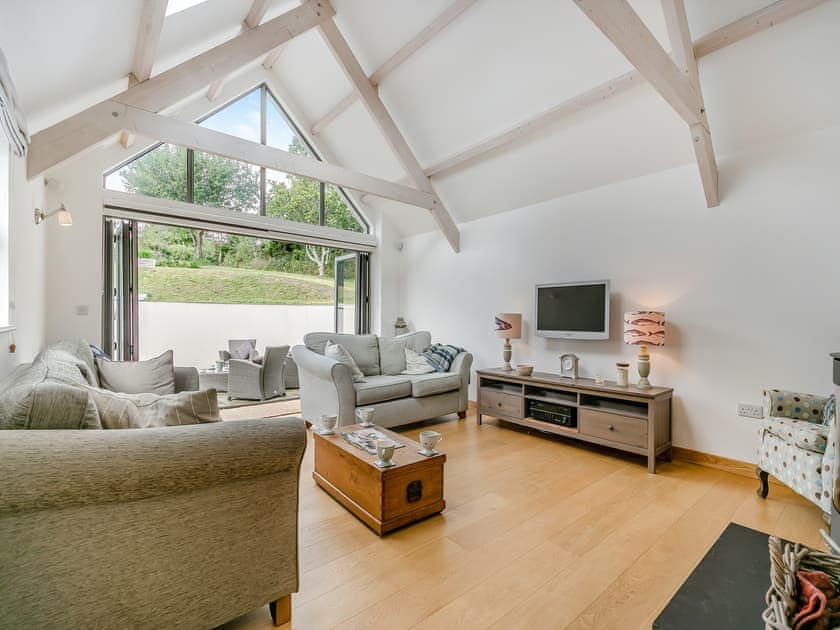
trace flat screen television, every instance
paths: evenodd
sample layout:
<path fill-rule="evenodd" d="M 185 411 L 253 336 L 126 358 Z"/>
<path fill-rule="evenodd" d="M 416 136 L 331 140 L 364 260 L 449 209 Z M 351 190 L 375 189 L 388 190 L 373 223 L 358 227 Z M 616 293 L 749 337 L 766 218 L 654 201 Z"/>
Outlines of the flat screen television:
<path fill-rule="evenodd" d="M 543 337 L 586 340 L 609 339 L 609 309 L 610 293 L 608 280 L 553 284 L 541 284 L 536 286 L 536 334 Z"/>

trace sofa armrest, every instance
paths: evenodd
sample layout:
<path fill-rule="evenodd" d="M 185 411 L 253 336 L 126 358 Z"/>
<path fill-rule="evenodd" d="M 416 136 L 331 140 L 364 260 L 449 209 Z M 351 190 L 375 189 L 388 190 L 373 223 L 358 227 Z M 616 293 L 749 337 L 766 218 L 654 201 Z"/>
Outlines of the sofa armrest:
<path fill-rule="evenodd" d="M 174 366 L 175 382 L 175 393 L 187 391 L 199 391 L 199 373 L 197 368 L 193 367 L 182 367 Z"/>
<path fill-rule="evenodd" d="M 0 514 L 97 504 L 130 502 L 163 495 L 172 495 L 283 472 L 297 475 L 306 444 L 305 426 L 300 418 L 236 421 L 134 430 L 94 430 L 0 431 Z"/>
<path fill-rule="evenodd" d="M 459 412 L 467 411 L 468 406 L 468 398 L 469 386 L 471 375 L 471 369 L 473 362 L 473 355 L 468 352 L 462 352 L 457 355 L 450 368 L 450 372 L 459 374 L 461 378 L 461 384 L 459 390 Z"/>
<path fill-rule="evenodd" d="M 347 366 L 313 351 L 302 345 L 297 345 L 292 348 L 292 355 L 298 367 L 303 417 L 313 422 L 323 415 L 338 415 L 338 425 L 354 424 L 356 397 L 350 370 Z"/>
<path fill-rule="evenodd" d="M 818 423 L 822 421 L 822 412 L 829 397 L 807 393 L 797 392 L 779 389 L 764 389 L 763 394 L 763 409 L 766 417 L 780 417 L 804 420 Z"/>

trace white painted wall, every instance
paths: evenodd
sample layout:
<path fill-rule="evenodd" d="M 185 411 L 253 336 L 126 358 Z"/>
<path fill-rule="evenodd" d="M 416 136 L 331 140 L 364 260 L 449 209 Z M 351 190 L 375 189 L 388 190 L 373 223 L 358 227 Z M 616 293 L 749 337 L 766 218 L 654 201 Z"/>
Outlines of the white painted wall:
<path fill-rule="evenodd" d="M 0 377 L 4 376 L 20 363 L 30 361 L 42 348 L 44 341 L 46 310 L 45 299 L 45 253 L 46 231 L 44 225 L 36 226 L 33 219 L 34 208 L 44 206 L 44 181 L 39 177 L 27 183 L 25 175 L 25 160 L 11 156 L 10 181 L 11 187 L 9 228 L 10 267 L 0 271 L 9 274 L 9 294 L 13 307 L 10 312 L 11 323 L 18 329 L 11 336 L 6 334 L 0 335 Z M 17 347 L 15 354 L 9 353 L 9 343 L 13 339 Z"/>
<path fill-rule="evenodd" d="M 682 167 L 462 224 L 462 254 L 455 255 L 435 233 L 406 238 L 401 258 L 401 304 L 412 329 L 430 329 L 437 341 L 462 345 L 474 352 L 476 368 L 501 365 L 502 342 L 493 335 L 492 317 L 495 312 L 522 312 L 526 323 L 524 338 L 514 342 L 514 362 L 533 363 L 538 370 L 559 371 L 558 355 L 571 351 L 581 356 L 584 377 L 599 372 L 613 380 L 616 360 L 630 360 L 634 379 L 636 349 L 621 342 L 621 316 L 624 311 L 645 308 L 665 310 L 668 318 L 667 346 L 652 349 L 652 382 L 675 388 L 673 428 L 675 445 L 744 460 L 754 460 L 757 422 L 735 416 L 736 402 L 759 402 L 762 388 L 770 386 L 825 393 L 832 391 L 829 352 L 840 350 L 840 277 L 837 272 L 840 228 L 840 126 L 719 159 L 722 204 L 716 209 L 706 209 L 695 166 Z M 578 342 L 540 339 L 533 335 L 535 283 L 604 279 L 612 280 L 611 340 Z"/>
<path fill-rule="evenodd" d="M 399 248 L 401 241 L 399 232 L 387 213 L 378 213 L 375 229 L 380 246 L 371 256 L 371 331 L 384 336 L 394 336 L 394 324 L 399 314 L 400 286 L 399 282 L 400 266 Z"/>
<path fill-rule="evenodd" d="M 210 367 L 218 358 L 218 350 L 227 349 L 229 339 L 256 339 L 258 352 L 263 353 L 265 346 L 293 345 L 302 343 L 305 332 L 333 330 L 333 307 L 329 305 L 251 305 L 229 304 L 195 304 L 152 302 L 140 302 L 140 359 L 155 357 L 168 349 L 174 349 L 176 364 L 185 366 Z"/>

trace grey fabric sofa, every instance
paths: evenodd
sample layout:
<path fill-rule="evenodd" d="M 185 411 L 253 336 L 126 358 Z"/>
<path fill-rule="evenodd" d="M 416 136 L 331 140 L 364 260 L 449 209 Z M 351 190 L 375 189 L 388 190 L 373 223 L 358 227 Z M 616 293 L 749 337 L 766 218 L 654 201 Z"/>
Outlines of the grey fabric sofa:
<path fill-rule="evenodd" d="M 135 430 L 0 431 L 0 601 L 0 628 L 210 628 L 298 591 L 297 525 L 299 468 L 306 441 L 303 421 L 266 419 Z"/>
<path fill-rule="evenodd" d="M 268 603 L 283 602 L 298 589 L 297 527 L 299 466 L 307 443 L 304 422 L 299 418 L 218 422 L 144 429 L 104 430 L 87 392 L 96 384 L 95 366 L 88 346 L 79 340 L 56 344 L 0 382 L 0 421 L 0 467 L 0 628 L 212 628 Z M 178 387 L 197 385 L 197 373 L 181 369 Z M 58 425 L 75 429 L 24 430 Z M 273 610 L 281 617 L 285 607 L 274 603 Z"/>
<path fill-rule="evenodd" d="M 464 417 L 468 403 L 468 388 L 473 357 L 469 352 L 460 352 L 448 372 L 419 375 L 402 375 L 405 365 L 405 345 L 419 353 L 431 344 L 431 335 L 427 330 L 389 338 L 372 335 L 354 335 L 330 333 L 309 333 L 304 338 L 304 345 L 293 346 L 292 353 L 299 370 L 302 415 L 311 422 L 326 414 L 336 414 L 340 425 L 354 424 L 356 407 L 374 407 L 376 424 L 386 427 L 401 425 L 454 413 Z M 365 376 L 365 382 L 353 383 L 349 368 L 323 355 L 327 341 L 343 345 L 352 356 Z"/>

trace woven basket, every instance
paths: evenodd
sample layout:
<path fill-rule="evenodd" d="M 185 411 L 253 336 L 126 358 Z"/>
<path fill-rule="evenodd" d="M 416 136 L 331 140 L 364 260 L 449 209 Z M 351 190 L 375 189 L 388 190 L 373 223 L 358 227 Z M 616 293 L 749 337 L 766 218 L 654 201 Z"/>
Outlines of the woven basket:
<path fill-rule="evenodd" d="M 782 543 L 778 538 L 770 535 L 768 542 L 771 564 L 771 586 L 766 595 L 767 607 L 761 616 L 765 624 L 765 630 L 791 630 L 790 620 L 795 612 L 798 586 L 796 572 L 800 569 L 824 571 L 836 582 L 840 582 L 840 555 L 814 550 L 799 544 Z M 840 550 L 825 533 L 821 532 L 829 545 L 837 554 Z"/>

